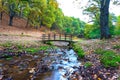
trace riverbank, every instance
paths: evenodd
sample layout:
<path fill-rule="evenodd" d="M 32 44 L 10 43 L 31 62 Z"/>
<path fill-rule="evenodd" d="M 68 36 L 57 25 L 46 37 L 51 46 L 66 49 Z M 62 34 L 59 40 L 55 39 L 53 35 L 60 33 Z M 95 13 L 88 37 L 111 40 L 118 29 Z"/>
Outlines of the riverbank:
<path fill-rule="evenodd" d="M 34 77 L 34 80 L 40 80 L 38 79 L 45 80 L 53 80 L 50 78 L 53 78 L 53 74 L 56 74 L 56 72 L 54 72 L 54 70 L 52 66 L 49 66 L 54 62 L 56 62 L 58 64 L 66 64 L 67 60 L 69 63 L 69 59 L 68 58 L 62 59 L 65 57 L 61 57 L 60 58 L 61 54 L 56 54 L 58 49 L 62 49 L 57 53 L 61 53 L 66 54 L 66 49 L 58 48 L 46 45 L 36 40 L 37 41 L 31 40 L 33 41 L 23 41 L 22 39 L 22 42 L 15 40 L 17 41 L 9 41 L 1 43 L 0 44 L 0 53 L 3 54 L 10 54 L 9 56 L 3 55 L 2 56 L 0 60 L 0 78 L 6 79 L 21 80 L 33 79 Z M 76 44 L 84 50 L 85 56 L 83 59 L 79 58 L 77 58 L 79 64 L 76 68 L 76 66 L 72 66 L 72 68 L 69 68 L 70 71 L 73 70 L 70 74 L 69 76 L 68 73 L 65 73 L 64 68 L 66 71 L 66 68 L 62 67 L 60 67 L 56 70 L 63 70 L 62 74 L 63 72 L 62 78 L 63 80 L 67 80 L 68 78 L 72 80 L 119 80 L 120 72 L 120 68 L 118 67 L 113 68 L 115 67 L 106 68 L 100 61 L 100 55 L 95 53 L 97 49 L 111 50 L 117 53 L 118 54 L 120 54 L 120 46 L 119 48 L 120 42 L 120 38 L 113 38 L 115 39 L 105 40 L 82 40 L 76 43 Z M 59 61 L 60 59 L 64 60 L 64 63 Z M 72 69 L 77 69 L 75 71 Z M 48 50 L 48 51 L 45 50 L 49 49 Z M 69 49 L 68 52 L 69 54 Z M 55 61 L 57 60 L 58 62 Z M 65 56 L 64 54 L 63 56 Z M 77 53 L 76 54 L 77 56 Z"/>
<path fill-rule="evenodd" d="M 117 38 L 113 38 L 108 40 L 95 40 L 97 39 L 89 40 L 84 40 L 80 41 L 77 43 L 75 44 L 77 45 L 79 44 L 85 52 L 85 56 L 84 59 L 80 59 L 80 61 L 82 61 L 83 68 L 80 69 L 80 71 L 81 75 L 85 77 L 85 79 L 83 80 L 120 80 L 120 43 L 120 37 L 115 37 Z M 118 67 L 113 67 L 113 66 L 117 66 Z M 119 58 L 117 58 L 115 57 L 119 57 Z M 115 60 L 115 59 L 116 59 L 116 63 Z"/>

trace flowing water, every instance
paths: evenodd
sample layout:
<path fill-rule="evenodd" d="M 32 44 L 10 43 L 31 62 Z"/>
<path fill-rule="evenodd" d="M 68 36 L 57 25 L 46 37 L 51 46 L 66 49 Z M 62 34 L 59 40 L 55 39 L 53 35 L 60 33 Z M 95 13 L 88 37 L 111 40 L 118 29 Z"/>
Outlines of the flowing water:
<path fill-rule="evenodd" d="M 73 74 L 78 71 L 78 69 L 81 64 L 82 63 L 78 62 L 76 52 L 75 54 L 74 50 L 70 49 L 71 50 L 63 49 L 58 49 L 56 53 L 53 54 L 57 56 L 52 56 L 53 59 L 54 57 L 52 64 L 50 65 L 53 69 L 52 75 L 48 78 L 43 79 L 45 80 L 66 80 L 70 79 Z"/>
<path fill-rule="evenodd" d="M 69 49 L 58 48 L 60 49 L 51 49 L 46 52 L 33 54 L 25 54 L 21 56 L 17 57 L 18 56 L 14 56 L 11 60 L 1 59 L 0 60 L 0 76 L 3 75 L 6 80 L 9 78 L 13 78 L 13 80 L 29 80 L 27 79 L 32 80 L 67 80 L 71 79 L 76 72 L 79 72 L 79 68 L 81 64 L 82 63 L 78 62 L 76 53 L 72 49 L 68 50 Z"/>

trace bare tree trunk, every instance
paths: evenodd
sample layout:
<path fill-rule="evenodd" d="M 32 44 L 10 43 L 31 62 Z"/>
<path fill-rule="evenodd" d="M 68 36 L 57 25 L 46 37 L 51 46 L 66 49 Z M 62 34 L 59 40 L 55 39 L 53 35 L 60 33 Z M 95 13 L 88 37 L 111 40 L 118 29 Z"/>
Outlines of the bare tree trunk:
<path fill-rule="evenodd" d="M 3 11 L 2 13 L 1 11 L 0 16 L 0 20 L 2 20 Z"/>
<path fill-rule="evenodd" d="M 109 30 L 109 8 L 110 0 L 101 0 L 101 4 L 100 13 L 100 26 L 101 30 L 100 28 L 101 32 L 101 39 L 105 39 L 103 38 L 107 39 L 112 37 L 111 36 Z"/>
<path fill-rule="evenodd" d="M 9 22 L 9 26 L 12 26 L 13 24 L 13 17 L 15 16 L 10 16 L 9 20 L 10 18 Z"/>
<path fill-rule="evenodd" d="M 28 17 L 27 22 L 25 28 L 27 28 L 29 23 L 29 19 Z"/>
<path fill-rule="evenodd" d="M 3 15 L 3 11 L 1 11 L 0 14 L 0 20 L 2 20 Z M 4 1 L 3 0 L 2 1 L 2 7 L 3 9 Z"/>
<path fill-rule="evenodd" d="M 13 22 L 13 19 L 15 15 L 15 10 L 14 12 L 15 6 L 15 4 L 10 4 L 9 7 L 9 18 L 10 16 L 9 22 L 9 26 L 12 26 Z"/>

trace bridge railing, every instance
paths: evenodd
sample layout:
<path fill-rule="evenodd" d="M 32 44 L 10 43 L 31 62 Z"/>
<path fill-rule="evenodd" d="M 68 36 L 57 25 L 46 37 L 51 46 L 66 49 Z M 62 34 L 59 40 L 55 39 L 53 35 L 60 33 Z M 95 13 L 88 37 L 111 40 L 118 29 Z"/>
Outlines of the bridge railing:
<path fill-rule="evenodd" d="M 56 40 L 60 40 L 63 41 L 61 40 L 66 41 L 72 41 L 72 35 L 64 34 L 42 34 L 42 41 L 49 40 L 54 40 L 52 41 Z"/>

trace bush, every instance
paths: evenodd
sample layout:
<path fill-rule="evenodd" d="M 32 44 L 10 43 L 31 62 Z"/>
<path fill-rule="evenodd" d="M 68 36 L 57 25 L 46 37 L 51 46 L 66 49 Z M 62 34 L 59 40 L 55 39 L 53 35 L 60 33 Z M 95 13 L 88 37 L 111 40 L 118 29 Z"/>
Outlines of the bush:
<path fill-rule="evenodd" d="M 85 54 L 82 48 L 81 47 L 74 44 L 73 47 L 73 48 L 78 55 L 78 57 L 83 58 L 84 58 Z"/>
<path fill-rule="evenodd" d="M 120 55 L 110 50 L 107 50 L 97 49 L 95 53 L 98 54 L 102 55 L 100 57 L 100 62 L 106 67 L 116 67 L 120 65 Z"/>

